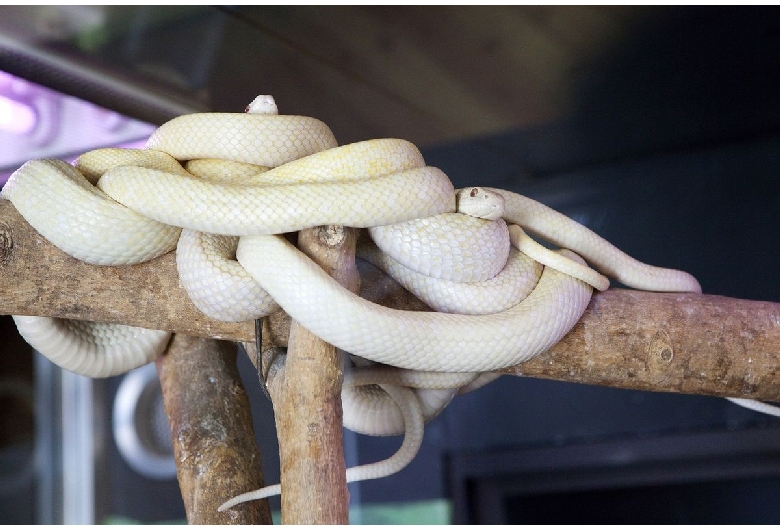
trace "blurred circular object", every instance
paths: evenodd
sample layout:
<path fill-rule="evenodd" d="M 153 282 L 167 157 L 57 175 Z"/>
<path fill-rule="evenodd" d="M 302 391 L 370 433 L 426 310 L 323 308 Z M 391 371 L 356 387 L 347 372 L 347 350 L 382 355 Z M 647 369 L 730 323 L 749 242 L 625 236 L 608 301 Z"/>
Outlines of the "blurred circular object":
<path fill-rule="evenodd" d="M 120 453 L 129 466 L 136 472 L 145 477 L 158 480 L 168 480 L 176 477 L 176 469 L 169 423 L 163 405 L 162 391 L 154 364 L 150 363 L 126 374 L 120 384 L 115 397 L 113 409 L 113 435 Z"/>

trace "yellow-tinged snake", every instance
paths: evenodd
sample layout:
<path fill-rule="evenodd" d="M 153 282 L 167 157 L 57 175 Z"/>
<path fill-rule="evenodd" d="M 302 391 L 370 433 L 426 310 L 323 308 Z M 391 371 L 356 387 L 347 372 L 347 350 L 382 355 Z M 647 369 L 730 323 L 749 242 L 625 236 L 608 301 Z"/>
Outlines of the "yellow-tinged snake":
<path fill-rule="evenodd" d="M 349 470 L 350 481 L 385 476 L 403 467 L 415 455 L 422 439 L 423 420 L 438 414 L 460 387 L 485 383 L 478 374 L 516 365 L 551 347 L 571 329 L 587 307 L 593 288 L 607 289 L 609 280 L 586 265 L 585 260 L 625 285 L 646 290 L 700 292 L 699 282 L 685 272 L 653 267 L 634 260 L 585 227 L 535 201 L 507 191 L 474 187 L 456 191 L 443 171 L 427 166 L 414 144 L 398 139 L 371 140 L 338 147 L 328 127 L 314 118 L 277 115 L 272 98 L 260 96 L 244 114 L 196 114 L 179 117 L 158 128 L 143 150 L 102 149 L 83 154 L 73 166 L 59 160 L 33 160 L 12 175 L 2 192 L 37 231 L 65 252 L 88 263 L 118 265 L 139 263 L 176 249 L 179 275 L 194 303 L 208 316 L 228 321 L 256 320 L 281 306 L 291 317 L 316 334 L 350 354 L 385 366 L 357 368 L 345 378 L 345 426 L 370 434 L 407 433 L 401 451 L 386 461 Z M 18 330 L 38 350 L 66 369 L 94 377 L 113 376 L 152 361 L 167 345 L 168 333 L 125 326 L 71 322 L 49 318 L 16 316 Z M 380 267 L 425 301 L 435 312 L 406 311 L 382 307 L 347 291 L 279 234 L 329 224 L 368 228 L 371 241 L 360 246 L 360 255 Z M 526 235 L 525 231 L 567 250 L 552 252 Z M 357 393 L 357 386 L 379 384 L 387 393 Z M 233 503 L 279 492 L 272 488 L 235 499 Z"/>

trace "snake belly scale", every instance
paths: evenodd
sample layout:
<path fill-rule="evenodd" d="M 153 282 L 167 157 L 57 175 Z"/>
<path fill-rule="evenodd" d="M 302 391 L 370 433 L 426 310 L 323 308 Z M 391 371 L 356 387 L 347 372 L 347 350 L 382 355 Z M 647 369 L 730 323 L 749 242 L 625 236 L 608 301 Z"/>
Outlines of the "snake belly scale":
<path fill-rule="evenodd" d="M 276 115 L 272 98 L 259 97 L 245 114 L 199 114 L 179 117 L 158 128 L 143 150 L 102 149 L 83 154 L 73 166 L 57 160 L 31 160 L 12 175 L 2 192 L 37 231 L 68 254 L 93 264 L 136 264 L 176 249 L 180 278 L 195 304 L 211 317 L 233 322 L 259 318 L 281 307 L 306 328 L 358 359 L 345 379 L 345 425 L 372 435 L 405 434 L 402 449 L 388 460 L 348 470 L 349 481 L 381 477 L 399 470 L 414 457 L 422 438 L 423 423 L 440 412 L 460 388 L 473 389 L 495 378 L 484 374 L 520 363 L 553 346 L 575 325 L 589 302 L 593 288 L 606 289 L 609 280 L 589 267 L 585 260 L 626 285 L 652 290 L 701 292 L 697 282 L 690 274 L 638 263 L 586 228 L 532 200 L 504 190 L 469 188 L 456 192 L 443 171 L 427 166 L 414 144 L 398 139 L 369 140 L 339 147 L 327 126 L 314 118 Z M 37 349 L 68 370 L 95 377 L 115 375 L 152 361 L 167 344 L 167 332 L 89 323 L 69 324 L 53 319 L 15 316 L 20 333 Z M 362 298 L 343 288 L 279 234 L 329 223 L 370 229 L 358 253 L 423 299 L 433 312 L 393 310 Z M 277 493 L 278 488 L 272 487 L 236 498 L 221 507 Z M 563 248 L 555 253 L 529 239 L 524 229 Z"/>

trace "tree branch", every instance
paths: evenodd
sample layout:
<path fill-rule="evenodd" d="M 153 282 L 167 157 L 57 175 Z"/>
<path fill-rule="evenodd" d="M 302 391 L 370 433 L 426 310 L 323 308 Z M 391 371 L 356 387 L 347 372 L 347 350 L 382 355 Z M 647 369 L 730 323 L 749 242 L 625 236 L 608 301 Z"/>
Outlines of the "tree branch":
<path fill-rule="evenodd" d="M 772 401 L 780 401 L 780 304 L 736 299 L 712 295 L 651 293 L 630 290 L 614 289 L 595 295 L 580 321 L 564 339 L 547 352 L 521 365 L 508 369 L 507 373 L 599 385 L 643 390 L 739 397 Z"/>
<path fill-rule="evenodd" d="M 222 513 L 216 510 L 225 501 L 233 496 L 263 487 L 262 464 L 253 429 L 249 402 L 236 366 L 237 347 L 227 342 L 177 335 L 173 338 L 166 352 L 158 358 L 157 365 L 162 387 L 164 406 L 170 422 L 178 479 L 189 524 L 270 524 L 272 520 L 267 501 L 243 504 Z"/>
<path fill-rule="evenodd" d="M 736 396 L 767 400 L 780 400 L 780 304 L 727 298 L 709 295 L 667 294 L 612 289 L 595 295 L 576 328 L 548 352 L 505 372 L 590 384 L 646 390 Z M 122 323 L 155 329 L 164 329 L 190 335 L 246 341 L 254 341 L 254 323 L 229 324 L 207 318 L 196 309 L 180 286 L 172 253 L 142 265 L 126 267 L 101 267 L 89 265 L 69 257 L 47 242 L 24 221 L 9 202 L 0 199 L 0 281 L 3 285 L 0 313 L 38 315 Z M 270 317 L 271 344 L 286 345 L 290 320 L 281 312 Z"/>
<path fill-rule="evenodd" d="M 269 371 L 268 387 L 273 403 L 280 449 L 282 500 L 282 524 L 348 524 L 348 493 L 346 483 L 346 470 L 342 439 L 342 415 L 341 392 L 343 377 L 341 360 L 335 346 L 328 344 L 295 321 L 291 321 L 288 348 L 282 370 Z M 356 230 L 342 227 L 319 227 L 301 231 L 299 235 L 299 248 L 346 288 L 356 291 L 359 283 L 355 266 Z"/>

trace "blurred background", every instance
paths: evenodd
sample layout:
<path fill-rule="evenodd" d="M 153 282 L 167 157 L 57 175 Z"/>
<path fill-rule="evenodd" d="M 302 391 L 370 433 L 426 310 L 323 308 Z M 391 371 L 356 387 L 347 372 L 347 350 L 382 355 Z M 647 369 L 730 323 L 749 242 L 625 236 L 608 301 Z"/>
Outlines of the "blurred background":
<path fill-rule="evenodd" d="M 282 113 L 313 116 L 329 124 L 340 143 L 396 136 L 417 143 L 429 164 L 444 169 L 456 186 L 491 185 L 529 195 L 575 218 L 640 260 L 693 272 L 707 293 L 780 302 L 779 257 L 780 81 L 780 11 L 773 7 L 286 7 L 0 6 L 0 183 L 29 158 L 71 158 L 96 147 L 141 145 L 156 126 L 181 113 L 208 111 L 240 112 L 258 94 L 273 94 Z M 423 450 L 410 467 L 395 476 L 350 486 L 352 523 L 780 523 L 780 422 L 716 398 L 621 390 L 505 376 L 481 390 L 459 398 L 427 428 Z M 182 521 L 184 517 L 156 375 L 147 367 L 123 376 L 95 381 L 63 372 L 35 353 L 18 337 L 10 317 L 0 319 L 4 362 L 0 366 L 0 523 L 89 523 Z M 240 357 L 239 362 L 254 405 L 255 426 L 268 482 L 278 481 L 278 459 L 270 405 L 260 390 L 250 362 Z M 394 452 L 401 440 L 371 438 L 344 432 L 348 466 L 378 460 Z"/>

